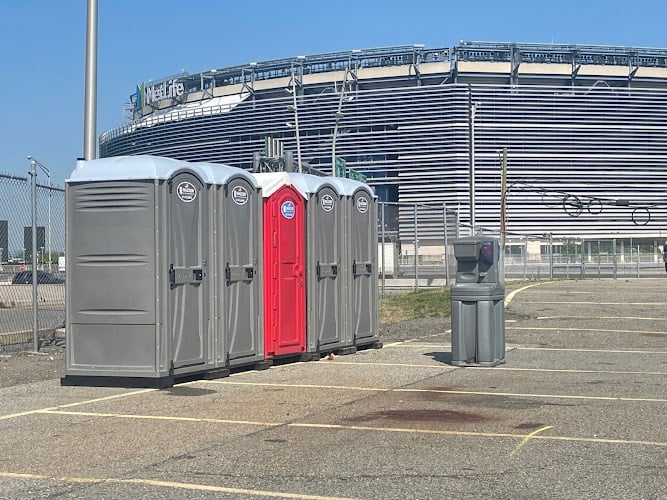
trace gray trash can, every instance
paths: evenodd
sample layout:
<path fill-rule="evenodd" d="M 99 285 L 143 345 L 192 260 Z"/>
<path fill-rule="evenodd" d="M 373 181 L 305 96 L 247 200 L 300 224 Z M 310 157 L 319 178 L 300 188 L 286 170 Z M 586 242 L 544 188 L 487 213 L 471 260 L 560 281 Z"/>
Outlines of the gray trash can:
<path fill-rule="evenodd" d="M 456 283 L 451 287 L 452 351 L 452 364 L 458 366 L 494 366 L 505 362 L 504 300 L 505 288 L 499 284 L 498 262 L 499 256 L 499 242 L 493 238 L 477 237 L 461 238 L 453 242 L 457 264 Z"/>

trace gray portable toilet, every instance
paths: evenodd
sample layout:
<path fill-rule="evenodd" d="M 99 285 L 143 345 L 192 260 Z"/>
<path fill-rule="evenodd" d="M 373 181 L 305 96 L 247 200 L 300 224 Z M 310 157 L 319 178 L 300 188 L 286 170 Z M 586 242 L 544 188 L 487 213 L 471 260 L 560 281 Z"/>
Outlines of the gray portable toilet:
<path fill-rule="evenodd" d="M 194 164 L 155 156 L 126 156 L 79 162 L 66 184 L 66 265 L 68 272 L 66 287 L 66 370 L 62 385 L 85 385 L 166 387 L 172 385 L 175 377 L 215 369 L 212 353 L 213 338 L 210 317 L 210 200 L 211 172 Z"/>
<path fill-rule="evenodd" d="M 344 233 L 345 228 L 346 200 L 341 191 L 341 185 L 335 178 L 293 173 L 289 177 L 301 191 L 309 194 L 306 204 L 306 291 L 307 313 L 307 351 L 310 355 L 310 359 L 317 359 L 323 354 L 334 352 L 338 354 L 348 354 L 356 351 L 352 334 L 345 322 L 345 295 L 343 271 Z"/>
<path fill-rule="evenodd" d="M 214 325 L 214 366 L 221 370 L 243 365 L 255 364 L 257 368 L 263 368 L 264 352 L 262 274 L 262 200 L 261 191 L 254 177 L 247 171 L 219 164 L 197 163 L 196 165 L 207 172 L 212 181 L 211 211 L 212 243 L 211 267 L 213 279 L 211 308 Z"/>
<path fill-rule="evenodd" d="M 346 292 L 346 299 L 343 303 L 347 324 L 355 346 L 380 348 L 378 322 L 378 299 L 377 230 L 377 198 L 368 184 L 349 179 L 335 178 L 340 186 L 340 191 L 346 199 L 346 210 L 344 236 L 344 263 L 343 268 Z"/>

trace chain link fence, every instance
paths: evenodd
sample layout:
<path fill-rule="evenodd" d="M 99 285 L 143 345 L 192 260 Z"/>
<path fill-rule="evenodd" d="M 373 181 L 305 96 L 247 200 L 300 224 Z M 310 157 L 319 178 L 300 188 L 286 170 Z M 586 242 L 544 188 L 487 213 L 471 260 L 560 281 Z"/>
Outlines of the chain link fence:
<path fill-rule="evenodd" d="M 36 343 L 33 337 L 34 321 L 32 271 L 33 252 L 32 243 L 33 220 L 32 215 L 31 183 L 28 178 L 0 173 L 0 350 L 21 350 Z M 37 260 L 37 330 L 42 341 L 53 341 L 56 331 L 65 323 L 65 273 L 64 262 L 65 238 L 65 194 L 63 188 L 36 183 L 36 229 L 37 245 L 35 249 Z"/>
<path fill-rule="evenodd" d="M 379 226 L 378 254 L 381 294 L 390 293 L 394 289 L 439 287 L 453 285 L 456 269 L 452 240 L 474 234 L 491 236 L 501 240 L 499 232 L 478 227 L 473 231 L 470 225 L 461 222 L 458 208 L 420 204 L 380 203 L 378 208 Z M 664 241 L 655 237 L 616 239 L 557 238 L 549 234 L 535 235 L 508 234 L 505 239 L 505 250 L 501 266 L 504 280 L 635 278 L 644 278 L 660 276 L 666 273 L 661 246 Z"/>
<path fill-rule="evenodd" d="M 440 205 L 405 203 L 380 203 L 378 209 L 378 254 L 381 294 L 390 293 L 395 289 L 415 289 L 453 285 L 456 267 L 452 244 L 453 240 L 476 233 L 500 238 L 498 233 L 477 227 L 474 232 L 469 225 L 461 222 L 459 209 Z M 666 273 L 661 244 L 656 238 L 634 239 L 576 239 L 556 238 L 549 235 L 511 235 L 506 236 L 503 270 L 505 280 L 620 278 L 656 277 Z M 31 192 L 30 179 L 0 173 L 0 350 L 21 350 L 33 345 L 32 243 Z M 36 188 L 37 266 L 38 274 L 37 297 L 37 323 L 41 340 L 52 340 L 65 321 L 65 189 L 38 183 Z"/>

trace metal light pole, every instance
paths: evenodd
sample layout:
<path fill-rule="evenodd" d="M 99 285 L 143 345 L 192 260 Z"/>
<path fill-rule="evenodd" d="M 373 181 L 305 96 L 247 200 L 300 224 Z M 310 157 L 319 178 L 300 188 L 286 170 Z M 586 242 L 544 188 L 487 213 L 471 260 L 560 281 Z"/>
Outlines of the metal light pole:
<path fill-rule="evenodd" d="M 296 80 L 295 76 L 294 67 L 292 67 L 292 87 L 291 91 L 293 99 L 294 122 L 296 138 L 297 156 L 298 172 L 302 174 L 302 163 L 300 141 L 300 132 L 298 118 L 297 100 L 296 93 Z"/>
<path fill-rule="evenodd" d="M 470 106 L 470 182 L 470 220 L 472 235 L 475 235 L 475 226 L 476 224 L 475 215 L 476 208 L 475 191 L 475 121 L 478 104 L 473 102 Z"/>
<path fill-rule="evenodd" d="M 84 137 L 84 160 L 96 159 L 96 139 L 97 97 L 97 39 L 98 17 L 98 4 L 97 0 L 87 0 L 86 56 L 85 83 Z"/>
<path fill-rule="evenodd" d="M 336 144 L 339 125 L 340 120 L 342 117 L 342 106 L 345 93 L 345 87 L 346 87 L 349 68 L 346 68 L 345 71 L 342 86 L 337 110 L 335 114 L 335 122 L 333 131 L 331 160 L 332 162 L 332 176 L 336 176 L 336 167 L 335 163 L 336 155 Z"/>

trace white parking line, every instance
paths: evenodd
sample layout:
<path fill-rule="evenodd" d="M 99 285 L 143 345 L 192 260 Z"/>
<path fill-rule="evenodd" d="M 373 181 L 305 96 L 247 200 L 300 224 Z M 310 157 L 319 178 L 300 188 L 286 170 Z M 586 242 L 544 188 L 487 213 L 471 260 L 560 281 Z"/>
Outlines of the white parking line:
<path fill-rule="evenodd" d="M 0 470 L 0 477 L 13 479 L 34 480 L 46 480 L 66 483 L 83 484 L 100 484 L 104 483 L 140 485 L 174 489 L 181 490 L 189 490 L 222 493 L 238 495 L 258 496 L 276 498 L 284 498 L 302 500 L 351 500 L 350 497 L 336 497 L 272 491 L 235 488 L 193 483 L 187 483 L 147 479 L 137 478 L 126 479 L 120 478 L 93 478 L 60 476 L 60 477 L 37 474 L 4 472 Z"/>

